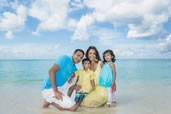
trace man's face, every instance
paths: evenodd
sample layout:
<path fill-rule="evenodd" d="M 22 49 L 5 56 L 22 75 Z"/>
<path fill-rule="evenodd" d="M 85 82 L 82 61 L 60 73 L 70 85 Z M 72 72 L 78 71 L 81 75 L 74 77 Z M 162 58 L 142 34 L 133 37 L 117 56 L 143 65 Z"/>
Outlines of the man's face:
<path fill-rule="evenodd" d="M 79 63 L 82 59 L 84 55 L 83 54 L 82 52 L 78 51 L 77 52 L 73 54 L 73 61 L 75 64 Z"/>

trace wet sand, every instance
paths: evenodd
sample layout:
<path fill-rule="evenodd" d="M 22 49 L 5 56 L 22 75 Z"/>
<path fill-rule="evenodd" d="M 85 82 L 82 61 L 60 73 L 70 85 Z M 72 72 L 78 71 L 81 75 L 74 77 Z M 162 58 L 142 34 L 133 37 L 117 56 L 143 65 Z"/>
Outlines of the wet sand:
<path fill-rule="evenodd" d="M 25 84 L 21 85 L 11 84 L 10 85 L 6 84 L 0 84 L 0 106 L 1 108 L 0 113 L 3 114 L 81 114 L 134 114 L 171 114 L 170 105 L 171 107 L 171 96 L 170 98 L 171 92 L 171 86 L 170 84 L 162 83 L 150 83 L 130 82 L 132 83 L 124 84 L 118 84 L 117 95 L 117 102 L 116 104 L 112 104 L 111 108 L 106 107 L 94 108 L 78 107 L 80 108 L 76 111 L 78 112 L 60 111 L 58 110 L 52 106 L 51 106 L 47 109 L 42 109 L 41 106 L 43 101 L 39 87 L 39 84 Z"/>

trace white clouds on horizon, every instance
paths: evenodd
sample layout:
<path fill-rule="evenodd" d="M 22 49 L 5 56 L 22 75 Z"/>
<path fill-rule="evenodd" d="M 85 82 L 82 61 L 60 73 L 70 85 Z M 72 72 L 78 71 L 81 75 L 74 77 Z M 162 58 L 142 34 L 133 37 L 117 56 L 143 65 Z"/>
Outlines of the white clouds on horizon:
<path fill-rule="evenodd" d="M 162 59 L 160 58 L 166 59 L 171 58 L 171 55 L 165 56 L 165 54 L 160 52 L 160 50 L 158 50 L 158 44 L 133 44 L 135 45 L 129 44 L 125 44 L 119 45 L 119 44 L 114 46 L 110 46 L 110 47 L 114 52 L 115 53 L 117 58 L 122 59 L 146 59 L 144 58 L 149 59 Z"/>
<path fill-rule="evenodd" d="M 0 59 L 29 59 L 27 58 L 32 59 L 54 59 L 58 56 L 62 54 L 63 54 L 62 50 L 58 50 L 60 49 L 60 45 L 59 44 L 55 44 L 48 46 L 50 45 L 44 44 L 27 43 L 23 44 L 10 45 L 12 46 L 2 45 L 0 46 L 0 50 L 1 56 L 0 54 Z"/>
<path fill-rule="evenodd" d="M 57 57 L 65 54 L 66 55 L 71 55 L 74 50 L 71 46 L 65 47 L 64 48 L 62 44 L 44 44 L 28 43 L 24 43 L 24 44 L 6 45 L 0 45 L 0 59 L 56 59 Z M 129 44 L 117 44 L 115 45 L 101 46 L 98 48 L 97 49 L 99 50 L 100 54 L 106 49 L 108 49 L 108 48 L 113 50 L 115 54 L 117 59 L 145 59 L 143 58 L 152 59 L 162 59 L 160 58 L 166 59 L 171 58 L 171 55 L 169 56 L 164 53 L 161 53 L 156 44 L 151 45 L 149 44 L 133 44 L 135 45 Z M 76 48 L 80 48 L 82 47 L 78 47 Z M 85 48 L 86 49 L 89 47 Z"/>
<path fill-rule="evenodd" d="M 167 37 L 162 41 L 159 43 L 159 47 L 160 51 L 165 53 L 166 52 L 171 52 L 171 34 L 167 35 L 169 36 L 165 36 Z"/>

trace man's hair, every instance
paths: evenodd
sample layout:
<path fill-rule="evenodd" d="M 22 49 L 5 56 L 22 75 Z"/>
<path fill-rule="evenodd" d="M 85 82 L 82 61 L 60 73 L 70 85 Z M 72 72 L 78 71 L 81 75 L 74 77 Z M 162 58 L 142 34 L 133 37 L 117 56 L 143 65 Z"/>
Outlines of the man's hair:
<path fill-rule="evenodd" d="M 84 56 L 84 51 L 81 49 L 77 49 L 73 52 L 76 53 L 79 51 L 83 53 Z"/>
<path fill-rule="evenodd" d="M 82 63 L 83 65 L 85 61 L 89 61 L 91 63 L 90 59 L 86 58 L 85 57 L 82 61 Z"/>

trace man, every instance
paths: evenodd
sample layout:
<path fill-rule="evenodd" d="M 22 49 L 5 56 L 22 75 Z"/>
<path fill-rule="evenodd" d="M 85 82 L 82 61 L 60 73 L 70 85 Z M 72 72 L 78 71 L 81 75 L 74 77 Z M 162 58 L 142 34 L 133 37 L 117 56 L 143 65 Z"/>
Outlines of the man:
<path fill-rule="evenodd" d="M 49 72 L 49 76 L 47 76 L 43 82 L 42 86 L 41 87 L 42 93 L 44 100 L 43 108 L 47 108 L 49 105 L 53 105 L 54 106 L 60 110 L 65 110 L 76 111 L 79 105 L 80 104 L 75 103 L 70 97 L 65 94 L 64 93 L 64 89 L 67 87 L 64 87 L 65 82 L 67 82 L 67 81 L 77 69 L 76 68 L 75 64 L 79 63 L 82 59 L 84 55 L 84 51 L 80 49 L 76 49 L 73 54 L 72 57 L 68 56 L 61 56 L 61 57 L 57 59 L 56 63 L 50 68 Z M 69 84 L 68 85 L 69 87 Z"/>

